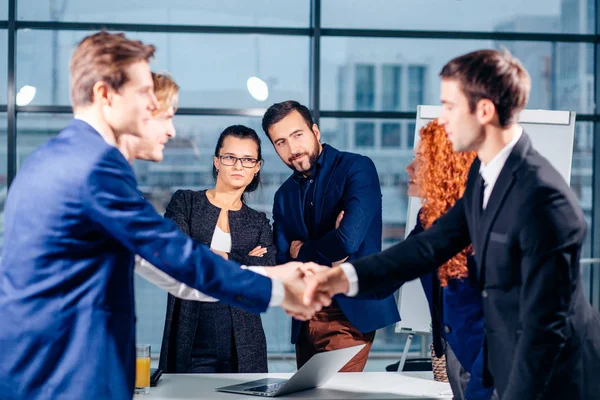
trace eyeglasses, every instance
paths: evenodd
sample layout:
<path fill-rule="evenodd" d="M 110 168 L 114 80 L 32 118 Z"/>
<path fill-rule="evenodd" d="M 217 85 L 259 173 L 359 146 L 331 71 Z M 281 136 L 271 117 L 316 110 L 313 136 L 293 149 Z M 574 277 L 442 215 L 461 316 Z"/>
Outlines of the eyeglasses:
<path fill-rule="evenodd" d="M 239 158 L 234 156 L 228 155 L 223 156 L 218 156 L 221 163 L 226 166 L 234 166 L 238 160 L 241 162 L 242 167 L 247 168 L 252 168 L 256 166 L 259 160 L 255 158 Z"/>

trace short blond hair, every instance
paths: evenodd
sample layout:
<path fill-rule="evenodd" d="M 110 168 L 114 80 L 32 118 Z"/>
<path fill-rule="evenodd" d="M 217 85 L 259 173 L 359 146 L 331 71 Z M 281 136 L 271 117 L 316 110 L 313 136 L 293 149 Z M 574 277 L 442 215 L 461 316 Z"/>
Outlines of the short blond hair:
<path fill-rule="evenodd" d="M 179 86 L 168 73 L 157 73 L 153 72 L 152 77 L 154 84 L 154 92 L 159 103 L 159 107 L 155 112 L 156 115 L 169 109 L 171 105 L 176 112 L 178 106 L 176 96 L 179 90 Z"/>

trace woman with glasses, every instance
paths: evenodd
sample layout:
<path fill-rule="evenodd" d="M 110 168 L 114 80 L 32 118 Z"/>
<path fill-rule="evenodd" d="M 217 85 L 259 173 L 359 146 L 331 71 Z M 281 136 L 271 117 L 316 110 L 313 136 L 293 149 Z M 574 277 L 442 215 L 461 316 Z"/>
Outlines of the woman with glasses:
<path fill-rule="evenodd" d="M 244 201 L 245 194 L 256 190 L 260 182 L 260 171 L 262 164 L 260 139 L 253 129 L 240 125 L 227 127 L 221 134 L 216 145 L 213 161 L 213 173 L 216 183 L 212 189 L 198 191 L 177 190 L 167 207 L 165 216 L 174 220 L 183 232 L 195 240 L 209 245 L 215 253 L 244 265 L 275 266 L 275 250 L 272 240 L 272 230 L 266 215 L 247 206 Z M 159 365 L 162 370 L 168 373 L 254 373 L 267 372 L 266 341 L 260 316 L 219 302 L 182 300 L 169 294 L 166 319 Z"/>

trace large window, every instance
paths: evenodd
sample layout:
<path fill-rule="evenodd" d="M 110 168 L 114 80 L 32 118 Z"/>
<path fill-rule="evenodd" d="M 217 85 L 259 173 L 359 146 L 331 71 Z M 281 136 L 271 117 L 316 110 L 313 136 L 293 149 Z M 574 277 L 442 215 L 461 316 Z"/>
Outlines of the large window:
<path fill-rule="evenodd" d="M 594 11 L 594 2 L 587 0 L 531 0 L 524 2 L 517 0 L 508 0 L 500 2 L 490 1 L 461 1 L 415 0 L 396 1 L 382 0 L 322 0 L 322 26 L 329 28 L 400 29 L 405 30 L 448 31 L 470 31 L 479 32 L 498 31 L 521 32 L 562 33 L 595 33 Z"/>
<path fill-rule="evenodd" d="M 254 26 L 293 27 L 309 27 L 310 4 L 308 1 L 280 0 L 276 2 L 269 0 L 222 0 L 218 1 L 178 0 L 115 0 L 93 1 L 69 0 L 18 0 L 17 15 L 18 20 L 47 21 L 130 23 L 149 24 Z M 6 4 L 8 0 L 3 0 L 0 4 Z M 6 5 L 3 11 L 6 16 Z"/>
<path fill-rule="evenodd" d="M 453 57 L 476 49 L 487 48 L 507 49 L 523 62 L 531 77 L 532 87 L 528 108 L 537 109 L 558 109 L 574 111 L 580 114 L 589 114 L 594 112 L 593 88 L 594 74 L 589 71 L 588 64 L 594 57 L 594 44 L 516 41 L 415 39 L 326 37 L 322 39 L 321 86 L 321 107 L 326 110 L 347 110 L 406 111 L 415 112 L 418 104 L 439 104 L 439 73 L 444 64 Z M 341 79 L 328 79 L 342 67 L 355 68 L 355 85 L 349 85 Z M 351 91 L 346 94 L 357 99 L 354 109 L 351 102 L 341 102 L 334 97 L 341 87 Z"/>
<path fill-rule="evenodd" d="M 38 145 L 55 136 L 70 120 L 68 62 L 76 43 L 103 24 L 156 46 L 153 70 L 170 72 L 180 85 L 180 114 L 175 117 L 177 135 L 167 146 L 163 163 L 135 162 L 133 166 L 142 192 L 161 215 L 175 189 L 204 189 L 212 186 L 211 163 L 218 133 L 231 124 L 245 124 L 257 130 L 263 140 L 263 186 L 249 197 L 249 205 L 270 215 L 274 193 L 291 172 L 278 157 L 260 127 L 261 116 L 271 103 L 292 99 L 310 106 L 321 129 L 322 141 L 337 148 L 370 156 L 378 170 L 383 196 L 383 248 L 404 240 L 407 205 L 405 166 L 413 159 L 416 106 L 439 104 L 439 72 L 446 61 L 462 53 L 481 48 L 507 49 L 521 60 L 531 75 L 532 87 L 528 108 L 576 111 L 577 117 L 571 185 L 582 205 L 589 228 L 583 251 L 584 258 L 600 258 L 600 218 L 594 217 L 600 184 L 595 181 L 595 139 L 599 134 L 600 110 L 597 95 L 599 34 L 596 30 L 596 0 L 546 0 L 490 2 L 424 0 L 391 1 L 381 0 L 252 0 L 222 0 L 218 2 L 189 0 L 107 0 L 99 2 L 68 0 L 16 0 L 16 16 L 9 22 L 8 0 L 0 0 L 0 51 L 5 61 L 0 64 L 0 209 L 4 207 L 7 186 L 22 162 Z M 150 343 L 155 353 L 160 349 L 167 295 L 141 279 L 135 278 L 138 341 Z M 262 315 L 270 355 L 291 357 L 290 320 L 281 309 L 273 309 Z M 397 358 L 405 340 L 390 326 L 377 332 L 372 360 L 390 353 Z M 599 306 L 600 269 L 585 263 L 583 270 L 586 293 Z M 249 77 L 259 77 L 268 89 L 266 99 L 249 90 Z M 415 339 L 411 350 L 416 351 L 427 344 Z M 9 54 L 9 44 L 14 42 L 14 54 Z M 14 89 L 14 98 L 8 98 L 8 89 Z"/>
<path fill-rule="evenodd" d="M 301 36 L 245 35 L 176 34 L 130 32 L 129 36 L 155 45 L 157 49 L 156 56 L 152 63 L 152 68 L 157 71 L 167 71 L 173 75 L 181 87 L 179 102 L 181 107 L 230 108 L 254 108 L 265 107 L 272 103 L 293 98 L 304 103 L 308 102 L 308 58 L 302 56 L 308 47 L 309 39 Z M 70 105 L 69 93 L 68 64 L 72 52 L 78 42 L 91 32 L 65 31 L 24 30 L 17 33 L 17 87 L 32 86 L 37 89 L 31 105 Z M 250 77 L 257 77 L 266 83 L 268 90 L 268 100 L 253 97 L 246 87 Z"/>

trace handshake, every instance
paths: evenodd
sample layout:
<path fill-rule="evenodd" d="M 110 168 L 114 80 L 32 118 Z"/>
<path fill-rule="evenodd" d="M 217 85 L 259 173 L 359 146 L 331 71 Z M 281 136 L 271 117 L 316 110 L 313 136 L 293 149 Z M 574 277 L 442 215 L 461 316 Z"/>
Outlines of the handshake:
<path fill-rule="evenodd" d="M 331 268 L 313 263 L 290 262 L 276 267 L 265 267 L 267 276 L 282 282 L 285 290 L 285 296 L 280 306 L 285 310 L 287 314 L 299 320 L 308 320 L 312 318 L 314 313 L 331 304 L 333 296 L 340 293 L 347 293 L 349 289 L 349 283 L 343 270 L 339 266 Z"/>

